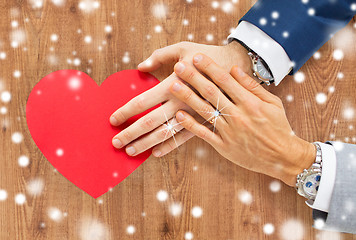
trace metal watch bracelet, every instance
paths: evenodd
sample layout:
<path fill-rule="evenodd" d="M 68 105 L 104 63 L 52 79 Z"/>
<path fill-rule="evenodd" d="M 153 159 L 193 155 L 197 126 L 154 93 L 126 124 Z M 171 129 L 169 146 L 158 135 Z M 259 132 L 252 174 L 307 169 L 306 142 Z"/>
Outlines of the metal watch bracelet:
<path fill-rule="evenodd" d="M 295 187 L 299 195 L 300 195 L 309 199 L 313 200 L 315 199 L 315 195 L 311 194 L 310 192 L 306 191 L 306 187 L 309 188 L 312 186 L 310 179 L 308 181 L 308 178 L 312 177 L 316 177 L 318 182 L 320 182 L 321 175 L 322 169 L 322 152 L 321 147 L 319 143 L 313 142 L 315 143 L 311 143 L 315 146 L 316 150 L 316 158 L 314 162 L 310 168 L 308 169 L 304 169 L 301 173 L 297 175 L 297 180 L 296 185 Z M 320 184 L 317 184 L 315 191 L 317 192 L 318 190 L 318 185 Z M 304 187 L 305 184 L 310 184 L 305 186 Z"/>

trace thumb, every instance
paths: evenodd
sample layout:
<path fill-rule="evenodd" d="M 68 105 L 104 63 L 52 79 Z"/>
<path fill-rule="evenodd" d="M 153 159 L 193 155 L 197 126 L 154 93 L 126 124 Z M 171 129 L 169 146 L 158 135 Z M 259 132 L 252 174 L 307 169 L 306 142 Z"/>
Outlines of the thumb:
<path fill-rule="evenodd" d="M 246 89 L 255 95 L 263 101 L 275 104 L 278 103 L 279 99 L 279 98 L 271 93 L 265 89 L 254 79 L 247 74 L 240 68 L 236 66 L 232 67 L 232 68 L 230 73 L 239 84 Z"/>
<path fill-rule="evenodd" d="M 180 57 L 180 47 L 179 43 L 177 44 L 171 45 L 154 51 L 151 56 L 144 61 L 138 65 L 138 70 L 142 71 L 143 72 L 150 72 L 155 70 L 161 67 L 162 65 L 167 64 L 178 61 Z"/>

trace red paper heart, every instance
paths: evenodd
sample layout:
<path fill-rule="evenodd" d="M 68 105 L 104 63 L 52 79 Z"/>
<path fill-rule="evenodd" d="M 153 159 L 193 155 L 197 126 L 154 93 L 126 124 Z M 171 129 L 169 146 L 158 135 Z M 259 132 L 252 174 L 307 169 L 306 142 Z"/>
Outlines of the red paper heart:
<path fill-rule="evenodd" d="M 123 149 L 119 150 L 115 149 L 111 143 L 113 136 L 142 116 L 158 106 L 151 109 L 130 119 L 124 124 L 118 128 L 112 127 L 109 122 L 110 115 L 117 109 L 122 106 L 135 96 L 154 86 L 160 82 L 151 75 L 134 70 L 127 70 L 116 73 L 110 76 L 99 86 L 89 76 L 82 72 L 74 70 L 60 70 L 47 75 L 34 87 L 29 96 L 26 108 L 27 124 L 33 139 L 46 158 L 63 176 L 93 197 L 96 198 L 102 195 L 122 181 L 128 176 L 150 156 L 151 149 L 135 157 L 128 156 Z"/>

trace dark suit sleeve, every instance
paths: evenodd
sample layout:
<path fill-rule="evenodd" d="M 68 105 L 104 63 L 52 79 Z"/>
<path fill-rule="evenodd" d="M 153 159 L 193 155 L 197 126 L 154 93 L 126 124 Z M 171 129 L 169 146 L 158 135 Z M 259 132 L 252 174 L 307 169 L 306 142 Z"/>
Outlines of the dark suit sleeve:
<path fill-rule="evenodd" d="M 356 13 L 351 6 L 356 1 L 352 0 L 310 0 L 305 4 L 300 0 L 260 0 L 239 20 L 249 22 L 258 27 L 282 46 L 291 60 L 295 64 L 292 71 L 295 72 L 326 42 L 330 39 L 332 35 L 345 26 L 352 18 Z M 272 12 L 278 12 L 279 17 L 276 19 L 272 18 Z M 307 13 L 315 11 L 313 16 Z M 268 21 L 261 21 L 261 17 Z M 289 33 L 283 35 L 284 31 Z"/>

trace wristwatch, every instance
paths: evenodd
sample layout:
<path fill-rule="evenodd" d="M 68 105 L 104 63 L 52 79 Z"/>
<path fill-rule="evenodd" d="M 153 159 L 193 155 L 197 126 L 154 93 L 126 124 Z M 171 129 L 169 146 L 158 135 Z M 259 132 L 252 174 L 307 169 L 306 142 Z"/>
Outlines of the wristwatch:
<path fill-rule="evenodd" d="M 313 143 L 313 144 L 316 148 L 316 157 L 315 161 L 309 169 L 304 169 L 303 172 L 297 175 L 297 180 L 296 187 L 295 187 L 299 195 L 303 196 L 309 200 L 315 200 L 318 191 L 322 173 L 322 153 L 320 145 L 317 143 Z"/>
<path fill-rule="evenodd" d="M 269 85 L 274 82 L 274 78 L 271 71 L 268 66 L 262 58 L 245 44 L 241 41 L 237 39 L 232 39 L 238 42 L 244 47 L 248 50 L 248 55 L 250 58 L 252 63 L 252 67 L 253 75 L 258 79 L 254 79 L 257 81 L 261 84 L 266 83 L 264 84 Z"/>

